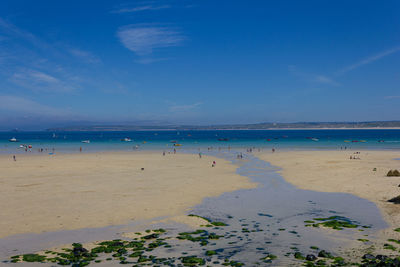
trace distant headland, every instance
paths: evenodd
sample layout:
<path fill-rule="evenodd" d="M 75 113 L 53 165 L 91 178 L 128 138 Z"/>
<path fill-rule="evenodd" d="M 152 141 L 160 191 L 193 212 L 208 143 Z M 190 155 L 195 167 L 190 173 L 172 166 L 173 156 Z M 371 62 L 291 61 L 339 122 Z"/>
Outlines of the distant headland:
<path fill-rule="evenodd" d="M 268 123 L 245 124 L 232 124 L 210 125 L 145 125 L 147 126 L 140 125 L 102 125 L 80 126 L 74 126 L 51 128 L 47 129 L 47 131 L 149 131 L 153 130 L 157 131 L 180 130 L 263 130 L 306 129 L 400 129 L 400 121 L 370 121 L 366 122 L 305 122 L 283 123 L 274 123 L 266 122 Z"/>

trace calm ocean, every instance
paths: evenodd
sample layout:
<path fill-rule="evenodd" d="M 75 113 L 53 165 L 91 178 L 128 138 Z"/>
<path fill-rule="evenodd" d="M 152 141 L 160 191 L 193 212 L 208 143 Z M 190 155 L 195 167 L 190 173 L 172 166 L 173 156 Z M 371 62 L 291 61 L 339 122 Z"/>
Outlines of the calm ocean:
<path fill-rule="evenodd" d="M 121 132 L 16 132 L 0 132 L 0 153 L 15 153 L 24 152 L 20 145 L 32 145 L 32 153 L 41 148 L 53 149 L 57 152 L 78 152 L 80 147 L 85 151 L 129 151 L 133 149 L 148 150 L 168 150 L 174 148 L 174 142 L 182 145 L 176 149 L 187 150 L 210 147 L 232 148 L 237 149 L 252 147 L 268 149 L 314 149 L 318 150 L 331 149 L 340 149 L 346 147 L 352 149 L 400 149 L 400 129 L 378 129 L 370 130 L 358 129 L 356 130 L 263 130 L 187 131 L 143 131 Z M 120 141 L 125 138 L 131 138 L 131 142 Z M 9 142 L 14 136 L 19 142 Z M 83 140 L 90 140 L 90 143 L 82 143 Z"/>

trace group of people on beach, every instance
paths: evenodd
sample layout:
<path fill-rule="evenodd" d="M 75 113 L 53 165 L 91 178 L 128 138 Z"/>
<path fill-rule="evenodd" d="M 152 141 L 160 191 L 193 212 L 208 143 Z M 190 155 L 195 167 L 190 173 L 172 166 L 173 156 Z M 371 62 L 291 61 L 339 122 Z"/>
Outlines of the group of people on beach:
<path fill-rule="evenodd" d="M 350 159 L 361 159 L 358 155 L 361 153 L 359 152 L 355 152 L 353 153 L 357 155 L 350 156 Z"/>

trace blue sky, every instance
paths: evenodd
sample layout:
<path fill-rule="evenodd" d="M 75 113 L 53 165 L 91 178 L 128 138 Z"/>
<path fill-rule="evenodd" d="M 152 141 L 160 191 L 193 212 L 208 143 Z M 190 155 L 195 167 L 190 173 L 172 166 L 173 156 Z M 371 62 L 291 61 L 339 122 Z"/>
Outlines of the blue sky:
<path fill-rule="evenodd" d="M 283 1 L 187 0 L 177 1 L 36 1 L 6 0 L 0 3 L 0 129 L 18 128 L 36 128 L 87 123 L 158 123 L 203 124 L 314 121 L 360 121 L 400 119 L 400 1 Z"/>

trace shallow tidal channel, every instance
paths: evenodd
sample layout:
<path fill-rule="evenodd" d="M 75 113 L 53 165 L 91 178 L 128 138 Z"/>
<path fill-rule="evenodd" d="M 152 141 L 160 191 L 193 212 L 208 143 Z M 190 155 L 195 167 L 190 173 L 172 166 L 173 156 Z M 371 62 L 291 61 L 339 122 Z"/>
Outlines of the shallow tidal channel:
<path fill-rule="evenodd" d="M 182 257 L 195 256 L 204 259 L 206 265 L 219 266 L 231 262 L 233 267 L 236 262 L 249 266 L 261 265 L 282 266 L 299 263 L 294 257 L 295 251 L 305 254 L 316 254 L 316 248 L 323 249 L 335 254 L 340 252 L 357 239 L 366 239 L 373 240 L 377 231 L 387 226 L 375 204 L 350 194 L 340 193 L 325 193 L 299 189 L 285 181 L 277 172 L 277 168 L 249 153 L 245 153 L 243 159 L 237 159 L 235 150 L 227 152 L 209 152 L 208 154 L 228 160 L 237 166 L 237 173 L 247 177 L 260 185 L 256 188 L 225 193 L 218 197 L 206 198 L 201 204 L 194 207 L 188 214 L 194 214 L 208 219 L 212 222 L 222 222 L 225 226 L 208 225 L 198 228 L 202 231 L 192 237 L 206 236 L 203 243 L 178 237 L 185 231 L 194 231 L 183 225 L 158 223 L 154 225 L 149 225 L 151 221 L 136 222 L 131 224 L 92 229 L 84 229 L 49 233 L 20 235 L 0 239 L 0 255 L 3 260 L 9 260 L 11 255 L 18 255 L 24 253 L 32 253 L 53 247 L 77 242 L 84 243 L 102 240 L 120 239 L 128 241 L 132 239 L 122 237 L 123 232 L 135 231 L 144 225 L 149 229 L 163 228 L 167 232 L 160 234 L 160 243 L 166 243 L 147 251 L 143 250 L 143 255 L 152 255 L 170 259 L 167 263 L 174 266 L 183 266 Z M 339 230 L 310 226 L 309 221 L 318 222 L 317 218 L 327 218 L 332 216 L 338 216 L 347 220 L 358 227 Z M 91 263 L 95 266 L 119 265 L 121 256 L 107 261 L 107 255 L 99 255 L 100 263 Z M 130 262 L 130 257 L 126 256 L 130 266 L 137 264 L 137 258 Z M 55 263 L 43 263 L 42 266 L 55 266 Z M 144 265 L 152 265 L 151 261 L 144 261 Z"/>

